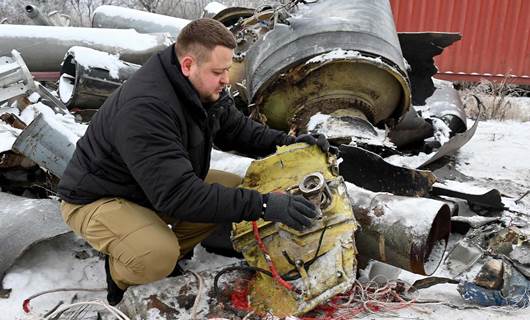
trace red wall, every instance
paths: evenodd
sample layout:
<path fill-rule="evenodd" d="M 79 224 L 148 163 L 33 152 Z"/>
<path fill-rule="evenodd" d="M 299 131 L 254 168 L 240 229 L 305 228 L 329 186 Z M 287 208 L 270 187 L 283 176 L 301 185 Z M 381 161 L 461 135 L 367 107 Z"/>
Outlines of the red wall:
<path fill-rule="evenodd" d="M 398 32 L 433 31 L 439 31 L 458 32 L 462 34 L 462 39 L 451 46 L 435 59 L 439 70 L 437 78 L 452 80 L 459 80 L 478 81 L 482 78 L 501 80 L 507 74 L 513 75 L 513 83 L 530 84 L 530 0 L 390 0 Z"/>

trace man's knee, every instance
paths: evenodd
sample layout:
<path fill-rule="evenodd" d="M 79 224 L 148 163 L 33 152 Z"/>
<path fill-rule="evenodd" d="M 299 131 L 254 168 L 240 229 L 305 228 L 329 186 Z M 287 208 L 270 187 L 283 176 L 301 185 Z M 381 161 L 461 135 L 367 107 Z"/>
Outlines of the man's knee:
<path fill-rule="evenodd" d="M 174 269 L 178 260 L 179 255 L 179 251 L 174 247 L 165 246 L 161 245 L 161 246 L 151 250 L 148 253 L 135 257 L 130 265 L 131 268 L 141 280 L 142 283 L 148 283 L 162 279 L 168 276 Z"/>

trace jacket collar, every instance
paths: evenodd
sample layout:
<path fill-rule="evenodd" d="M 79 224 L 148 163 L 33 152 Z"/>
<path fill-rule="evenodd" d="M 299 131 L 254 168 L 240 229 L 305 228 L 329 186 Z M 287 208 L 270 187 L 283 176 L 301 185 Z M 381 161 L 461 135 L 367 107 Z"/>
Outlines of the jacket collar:
<path fill-rule="evenodd" d="M 174 45 L 172 45 L 158 53 L 159 59 L 172 86 L 179 99 L 183 102 L 181 107 L 185 108 L 194 114 L 200 115 L 202 117 L 206 117 L 206 111 L 200 100 L 197 92 L 193 87 L 190 81 L 182 74 L 180 65 L 176 56 L 174 48 Z"/>

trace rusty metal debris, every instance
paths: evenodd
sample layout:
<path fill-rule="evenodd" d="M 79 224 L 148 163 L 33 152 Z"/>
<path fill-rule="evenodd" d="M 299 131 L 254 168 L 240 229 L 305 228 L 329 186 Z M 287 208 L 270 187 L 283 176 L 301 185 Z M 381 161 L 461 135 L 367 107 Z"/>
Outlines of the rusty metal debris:
<path fill-rule="evenodd" d="M 296 144 L 290 146 L 280 147 L 277 153 L 261 160 L 254 161 L 250 166 L 242 183 L 243 187 L 255 189 L 263 193 L 281 190 L 295 194 L 300 194 L 314 202 L 322 213 L 314 222 L 313 226 L 302 231 L 297 231 L 278 223 L 260 220 L 253 227 L 254 222 L 243 222 L 234 224 L 232 237 L 235 249 L 242 252 L 249 266 L 271 271 L 274 277 L 259 272 L 250 290 L 250 299 L 252 307 L 258 314 L 264 314 L 270 311 L 279 316 L 298 315 L 305 313 L 337 294 L 346 292 L 353 284 L 356 276 L 357 261 L 354 234 L 357 226 L 348 197 L 344 181 L 331 169 L 329 160 L 317 146 L 308 146 L 304 144 Z M 255 237 L 261 237 L 269 252 L 264 252 L 256 243 Z M 288 281 L 286 287 L 282 287 L 274 275 L 276 269 L 283 281 Z M 270 267 L 271 262 L 275 264 L 275 269 Z M 302 164 L 300 158 L 306 159 Z"/>
<path fill-rule="evenodd" d="M 356 236 L 357 246 L 360 258 L 366 261 L 373 259 L 393 265 L 418 274 L 429 275 L 435 271 L 442 260 L 450 233 L 450 211 L 448 206 L 442 202 L 425 198 L 416 198 L 395 196 L 387 193 L 374 193 L 349 183 L 348 190 L 354 214 L 361 227 Z M 411 208 L 423 208 L 420 212 Z"/>
<path fill-rule="evenodd" d="M 450 217 L 459 213 L 459 204 L 447 197 L 467 200 L 468 205 L 497 213 L 506 208 L 497 189 L 476 196 L 434 184 L 437 179 L 431 171 L 400 167 L 386 162 L 382 157 L 432 151 L 431 157 L 416 167 L 426 169 L 433 163 L 453 153 L 469 141 L 477 129 L 478 120 L 468 129 L 462 103 L 455 88 L 433 85 L 431 77 L 435 72 L 433 57 L 461 37 L 453 33 L 396 33 L 388 1 L 322 0 L 302 4 L 297 2 L 253 8 L 229 7 L 206 13 L 229 27 L 237 41 L 231 72 L 231 88 L 240 109 L 255 119 L 291 133 L 325 133 L 333 144 L 340 146 L 340 173 L 348 183 L 333 171 L 314 154 L 297 158 L 298 147 L 280 149 L 279 154 L 252 164 L 243 186 L 266 192 L 280 188 L 304 194 L 318 203 L 323 215 L 315 228 L 301 233 L 273 223 L 260 222 L 257 226 L 282 274 L 298 274 L 292 281 L 301 291 L 300 296 L 270 284 L 270 277 L 260 274 L 254 285 L 253 304 L 280 315 L 301 314 L 352 285 L 356 275 L 357 261 L 365 263 L 372 259 L 423 275 L 431 275 L 443 261 L 452 221 L 468 222 L 470 228 L 489 236 L 481 241 L 460 241 L 446 257 L 447 269 L 456 277 L 481 261 L 486 253 L 501 256 L 502 260 L 492 260 L 474 282 L 461 283 L 459 289 L 464 299 L 486 305 L 514 304 L 515 299 L 496 301 L 498 294 L 516 298 L 526 284 L 521 276 L 530 277 L 529 241 L 517 228 L 489 230 L 488 225 L 500 218 Z M 56 12 L 46 16 L 29 4 L 25 10 L 37 26 L 0 25 L 0 60 L 0 102 L 19 98 L 21 110 L 31 102 L 25 97 L 36 91 L 52 112 L 69 116 L 77 109 L 86 121 L 111 93 L 132 75 L 150 55 L 171 43 L 188 20 L 111 6 L 100 6 L 93 15 L 91 28 L 68 28 L 69 18 Z M 0 118 L 19 133 L 11 150 L 0 153 L 0 177 L 13 176 L 12 191 L 34 186 L 36 181 L 52 188 L 61 176 L 74 150 L 78 137 L 44 111 L 27 124 L 15 113 L 3 113 Z M 54 218 L 24 239 L 16 239 L 5 248 L 14 252 L 0 262 L 0 276 L 6 271 L 22 251 L 33 242 L 66 232 L 53 200 L 42 200 L 36 213 L 26 212 L 15 220 L 4 209 L 0 234 L 8 234 L 13 226 L 53 214 Z M 233 245 L 245 255 L 249 265 L 267 269 L 266 262 L 257 250 L 254 236 L 248 222 L 234 226 Z M 60 71 L 59 86 L 34 81 L 30 71 Z M 454 279 L 431 278 L 417 284 L 422 288 L 438 283 L 456 283 Z M 267 170 L 262 164 L 282 158 L 282 171 Z M 1 192 L 2 203 L 28 201 Z M 448 135 L 436 140 L 437 126 L 448 126 Z M 486 292 L 487 300 L 472 294 L 478 287 L 496 292 Z M 151 304 L 166 307 L 159 297 L 150 297 Z M 33 45 L 36 38 L 43 44 L 36 50 Z M 104 40 L 103 33 L 112 41 Z"/>

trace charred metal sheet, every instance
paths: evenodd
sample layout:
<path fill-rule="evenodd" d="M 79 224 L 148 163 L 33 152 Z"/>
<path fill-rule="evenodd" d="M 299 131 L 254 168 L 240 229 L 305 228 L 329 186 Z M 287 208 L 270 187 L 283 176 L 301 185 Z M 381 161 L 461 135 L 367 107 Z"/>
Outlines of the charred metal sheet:
<path fill-rule="evenodd" d="M 501 195 L 499 191 L 495 189 L 493 189 L 483 194 L 472 194 L 437 186 L 432 187 L 431 195 L 438 196 L 445 196 L 462 199 L 466 200 L 469 205 L 489 210 L 504 210 L 505 207 L 502 201 Z"/>
<path fill-rule="evenodd" d="M 32 122 L 17 138 L 12 148 L 13 150 L 26 156 L 48 170 L 57 177 L 61 178 L 64 171 L 75 150 L 76 143 L 79 138 L 55 120 L 47 117 L 40 113 Z"/>
<path fill-rule="evenodd" d="M 33 78 L 19 52 L 15 50 L 10 50 L 11 57 L 5 56 L 0 57 L 0 102 L 27 93 L 30 91 L 35 89 Z"/>
<path fill-rule="evenodd" d="M 438 71 L 434 63 L 433 57 L 441 54 L 446 47 L 461 39 L 461 35 L 457 33 L 425 32 L 416 32 L 412 33 L 398 33 L 398 37 L 403 55 L 410 67 L 408 73 L 411 84 L 412 96 L 412 101 L 413 105 L 424 105 L 426 99 L 432 95 L 435 89 L 432 78 Z"/>
<path fill-rule="evenodd" d="M 442 202 L 425 198 L 402 197 L 386 193 L 374 193 L 348 183 L 348 191 L 354 214 L 361 227 L 355 236 L 360 260 L 366 263 L 371 258 L 418 274 L 429 275 L 435 272 L 442 260 L 450 233 L 451 221 L 451 214 L 448 206 Z"/>
<path fill-rule="evenodd" d="M 51 26 L 53 25 L 46 16 L 41 13 L 39 8 L 33 5 L 30 4 L 25 6 L 25 13 L 28 18 L 30 18 L 35 25 Z"/>
<path fill-rule="evenodd" d="M 273 10 L 271 19 L 274 23 L 270 31 L 250 30 L 257 34 L 264 33 L 246 52 L 245 60 L 246 72 L 246 85 L 250 98 L 265 116 L 269 125 L 279 129 L 288 130 L 308 120 L 303 118 L 309 117 L 320 110 L 327 113 L 340 109 L 360 109 L 369 121 L 375 124 L 385 121 L 394 122 L 410 107 L 410 90 L 404 62 L 388 1 L 328 0 L 309 3 L 301 10 L 288 18 L 282 18 L 279 12 Z"/>
<path fill-rule="evenodd" d="M 407 196 L 427 196 L 432 186 L 436 181 L 436 177 L 429 171 L 410 169 L 393 165 L 387 162 L 381 157 L 374 153 L 358 147 L 349 145 L 342 145 L 339 147 L 340 155 L 343 159 L 339 166 L 339 171 L 346 181 L 353 183 L 358 186 L 376 192 L 389 192 L 396 195 Z"/>
<path fill-rule="evenodd" d="M 118 87 L 138 70 L 141 66 L 136 64 L 128 63 L 118 59 L 118 57 L 107 53 L 84 47 L 72 47 L 68 51 L 62 64 L 58 90 L 61 101 L 69 108 L 78 107 L 78 108 L 95 109 L 99 108 L 103 103 Z"/>
<path fill-rule="evenodd" d="M 14 25 L 0 25 L 0 55 L 6 55 L 12 48 L 16 48 L 24 58 L 27 66 L 32 72 L 47 71 L 58 71 L 65 54 L 72 46 L 83 46 L 114 54 L 119 54 L 121 59 L 132 63 L 143 64 L 154 53 L 159 51 L 170 45 L 172 41 L 168 34 L 144 34 L 131 30 L 63 27 L 49 26 Z M 40 46 L 34 46 L 37 41 Z"/>
<path fill-rule="evenodd" d="M 0 249 L 0 284 L 1 284 L 6 271 L 10 268 L 15 261 L 28 247 L 37 242 L 47 239 L 69 232 L 70 230 L 63 220 L 59 211 L 59 202 L 49 199 L 30 199 L 0 192 L 0 222 L 0 240 L 1 244 Z"/>
<path fill-rule="evenodd" d="M 399 148 L 419 142 L 423 143 L 423 140 L 432 136 L 434 131 L 432 125 L 419 115 L 415 108 L 410 108 L 398 124 L 389 131 L 388 136 L 394 145 Z"/>
<path fill-rule="evenodd" d="M 98 28 L 121 29 L 133 29 L 142 33 L 169 33 L 175 41 L 181 29 L 192 20 L 183 19 L 170 16 L 116 6 L 106 5 L 97 7 L 92 16 L 92 28 Z"/>

